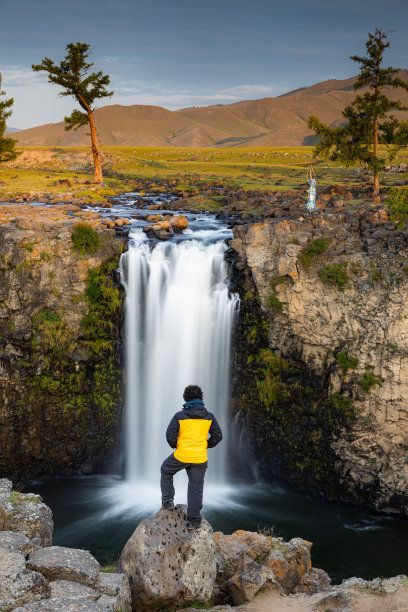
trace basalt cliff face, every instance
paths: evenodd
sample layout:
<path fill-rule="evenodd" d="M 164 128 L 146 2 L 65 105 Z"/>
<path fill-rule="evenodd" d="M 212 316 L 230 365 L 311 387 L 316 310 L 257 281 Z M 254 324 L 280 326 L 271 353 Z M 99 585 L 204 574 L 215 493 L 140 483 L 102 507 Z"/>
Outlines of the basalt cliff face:
<path fill-rule="evenodd" d="M 104 228 L 97 213 L 82 211 L 74 206 L 34 207 L 26 206 L 2 207 L 0 222 L 0 474 L 20 480 L 43 474 L 87 473 L 103 468 L 112 447 L 120 418 L 121 372 L 118 347 L 122 300 L 114 277 L 123 242 L 115 236 L 115 231 Z M 74 251 L 71 233 L 78 222 L 86 223 L 99 235 L 100 247 L 91 255 Z"/>
<path fill-rule="evenodd" d="M 386 212 L 381 210 L 359 215 L 326 212 L 316 217 L 303 217 L 299 210 L 285 219 L 273 218 L 260 223 L 235 227 L 231 246 L 235 280 L 241 289 L 241 313 L 237 341 L 234 389 L 234 408 L 249 424 L 259 468 L 263 475 L 283 476 L 301 488 L 325 494 L 331 498 L 357 502 L 381 511 L 407 514 L 408 508 L 408 235 L 387 221 Z"/>

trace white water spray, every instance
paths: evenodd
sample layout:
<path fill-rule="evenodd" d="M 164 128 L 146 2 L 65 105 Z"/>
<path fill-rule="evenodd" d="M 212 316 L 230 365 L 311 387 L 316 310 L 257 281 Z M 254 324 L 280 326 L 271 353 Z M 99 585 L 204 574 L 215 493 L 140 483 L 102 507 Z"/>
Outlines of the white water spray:
<path fill-rule="evenodd" d="M 230 343 L 233 320 L 238 304 L 238 296 L 229 297 L 226 282 L 228 267 L 224 260 L 225 245 L 223 241 L 207 244 L 193 240 L 177 244 L 159 242 L 151 252 L 142 231 L 136 229 L 132 234 L 129 249 L 121 258 L 120 269 L 123 284 L 126 290 L 126 373 L 127 389 L 125 427 L 126 481 L 159 485 L 160 464 L 172 452 L 165 439 L 165 432 L 172 415 L 182 408 L 184 388 L 190 384 L 197 384 L 203 389 L 206 408 L 216 415 L 224 434 L 224 440 L 217 448 L 209 450 L 209 472 L 206 481 L 223 484 L 227 481 L 228 414 Z"/>

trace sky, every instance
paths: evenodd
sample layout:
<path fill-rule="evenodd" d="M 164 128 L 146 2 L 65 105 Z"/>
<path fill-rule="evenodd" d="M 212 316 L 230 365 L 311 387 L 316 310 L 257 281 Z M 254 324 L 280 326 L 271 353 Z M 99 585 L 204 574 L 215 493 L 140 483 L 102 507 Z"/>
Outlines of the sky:
<path fill-rule="evenodd" d="M 59 87 L 47 83 L 46 73 L 33 73 L 30 66 L 47 56 L 58 63 L 64 58 L 66 45 L 71 42 L 85 42 L 91 45 L 94 68 L 110 75 L 114 95 L 98 104 L 153 104 L 172 110 L 190 106 L 204 106 L 277 95 L 330 78 L 343 79 L 355 75 L 359 68 L 349 57 L 355 54 L 364 55 L 367 35 L 378 27 L 388 31 L 391 45 L 384 58 L 387 65 L 408 68 L 408 0 L 339 0 L 198 0 L 0 0 L 0 68 L 7 97 L 14 97 L 13 115 L 7 124 L 21 129 L 60 121 L 77 106 L 72 98 L 58 96 Z"/>

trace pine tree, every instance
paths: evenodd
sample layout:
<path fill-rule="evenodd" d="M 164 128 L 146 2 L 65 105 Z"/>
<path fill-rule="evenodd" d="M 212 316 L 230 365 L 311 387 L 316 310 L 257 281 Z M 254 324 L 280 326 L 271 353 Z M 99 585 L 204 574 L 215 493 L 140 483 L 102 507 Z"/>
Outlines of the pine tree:
<path fill-rule="evenodd" d="M 314 150 L 315 155 L 343 162 L 347 166 L 357 162 L 365 164 L 373 171 L 374 179 L 373 196 L 379 195 L 379 174 L 387 162 L 392 161 L 399 149 L 408 145 L 408 121 L 398 121 L 390 112 L 396 110 L 408 110 L 399 100 L 391 100 L 384 94 L 384 88 L 402 88 L 408 91 L 408 83 L 396 76 L 400 68 L 387 67 L 382 69 L 384 51 L 391 45 L 387 40 L 387 33 L 377 28 L 374 34 L 369 33 L 366 45 L 367 53 L 366 57 L 355 55 L 350 58 L 360 64 L 360 72 L 354 85 L 355 91 L 363 87 L 369 88 L 361 95 L 357 95 L 354 101 L 343 110 L 342 114 L 346 121 L 344 126 L 332 129 L 314 116 L 308 117 L 308 126 L 313 129 L 320 140 Z M 386 144 L 386 153 L 381 155 L 379 151 L 379 144 Z"/>
<path fill-rule="evenodd" d="M 0 100 L 0 162 L 5 162 L 14 160 L 21 152 L 15 150 L 16 141 L 13 139 L 8 137 L 4 137 L 6 126 L 6 121 L 12 114 L 11 108 L 14 102 L 13 97 L 8 99 Z M 0 72 L 0 97 L 5 96 L 7 92 L 1 90 L 2 82 L 2 76 Z"/>
<path fill-rule="evenodd" d="M 65 117 L 65 130 L 77 129 L 83 125 L 89 124 L 92 146 L 92 151 L 94 163 L 94 181 L 99 183 L 103 181 L 99 146 L 93 113 L 95 109 L 93 107 L 94 101 L 114 95 L 112 91 L 107 91 L 106 87 L 111 83 L 109 75 L 103 75 L 102 71 L 88 73 L 93 64 L 86 62 L 89 56 L 90 46 L 85 43 L 75 43 L 71 43 L 66 46 L 67 53 L 63 61 L 58 65 L 48 58 L 44 58 L 40 64 L 31 66 L 34 71 L 48 71 L 48 81 L 63 87 L 63 91 L 58 95 L 65 96 L 73 96 L 80 106 L 82 110 L 75 109 L 69 117 Z"/>

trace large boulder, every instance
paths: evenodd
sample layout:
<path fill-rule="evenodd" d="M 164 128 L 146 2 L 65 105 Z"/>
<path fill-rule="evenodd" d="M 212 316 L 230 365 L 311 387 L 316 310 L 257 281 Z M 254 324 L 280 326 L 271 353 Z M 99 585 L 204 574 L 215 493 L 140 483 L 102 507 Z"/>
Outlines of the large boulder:
<path fill-rule="evenodd" d="M 276 580 L 273 572 L 268 568 L 257 563 L 248 557 L 241 556 L 241 566 L 238 573 L 229 580 L 228 584 L 233 601 L 236 606 L 244 603 L 244 602 L 253 600 L 254 598 L 261 589 L 275 590 L 281 594 L 281 588 Z"/>
<path fill-rule="evenodd" d="M 48 582 L 41 574 L 27 569 L 24 556 L 21 552 L 9 551 L 5 549 L 0 549 L 0 608 L 1 612 L 8 612 L 24 604 L 47 597 L 49 593 Z"/>
<path fill-rule="evenodd" d="M 92 587 L 95 585 L 99 572 L 100 567 L 98 562 L 88 551 L 57 546 L 53 546 L 47 548 L 41 549 L 30 554 L 27 565 L 30 569 L 41 572 L 44 576 L 50 580 L 68 580 L 76 582 Z"/>
<path fill-rule="evenodd" d="M 132 595 L 133 609 L 142 610 L 149 607 L 156 608 L 181 605 L 191 602 L 206 602 L 211 599 L 216 575 L 216 562 L 214 538 L 212 528 L 204 518 L 199 528 L 189 531 L 187 527 L 186 507 L 179 505 L 172 509 L 161 509 L 151 520 L 147 519 L 141 522 L 125 546 L 118 563 L 118 568 L 128 576 Z"/>
<path fill-rule="evenodd" d="M 71 599 L 68 597 L 59 597 L 55 598 L 46 599 L 16 608 L 13 612 L 106 612 L 110 609 L 102 603 L 83 598 Z"/>
<path fill-rule="evenodd" d="M 238 602 L 242 601 L 241 596 L 245 590 L 241 586 L 243 582 L 252 584 L 246 590 L 247 595 L 256 594 L 261 587 L 257 587 L 268 574 L 264 570 L 270 571 L 285 594 L 292 593 L 299 584 L 299 592 L 314 592 L 318 584 L 326 585 L 331 581 L 322 569 L 312 573 L 310 550 L 312 544 L 300 538 L 294 538 L 286 543 L 282 538 L 267 536 L 254 532 L 239 530 L 230 535 L 226 535 L 221 532 L 216 532 L 214 536 L 216 544 L 217 564 L 217 576 L 214 595 L 217 602 L 233 601 Z M 243 567 L 243 562 L 248 563 L 251 559 L 254 563 L 249 573 L 245 574 Z M 241 595 L 237 590 L 237 584 L 241 590 Z"/>
<path fill-rule="evenodd" d="M 12 482 L 6 479 L 0 479 L 0 523 L 0 529 L 5 530 L 12 530 L 22 533 L 31 539 L 38 538 L 42 546 L 51 546 L 52 542 L 53 526 L 52 510 L 43 502 L 41 496 L 30 493 L 26 494 L 12 490 Z"/>

